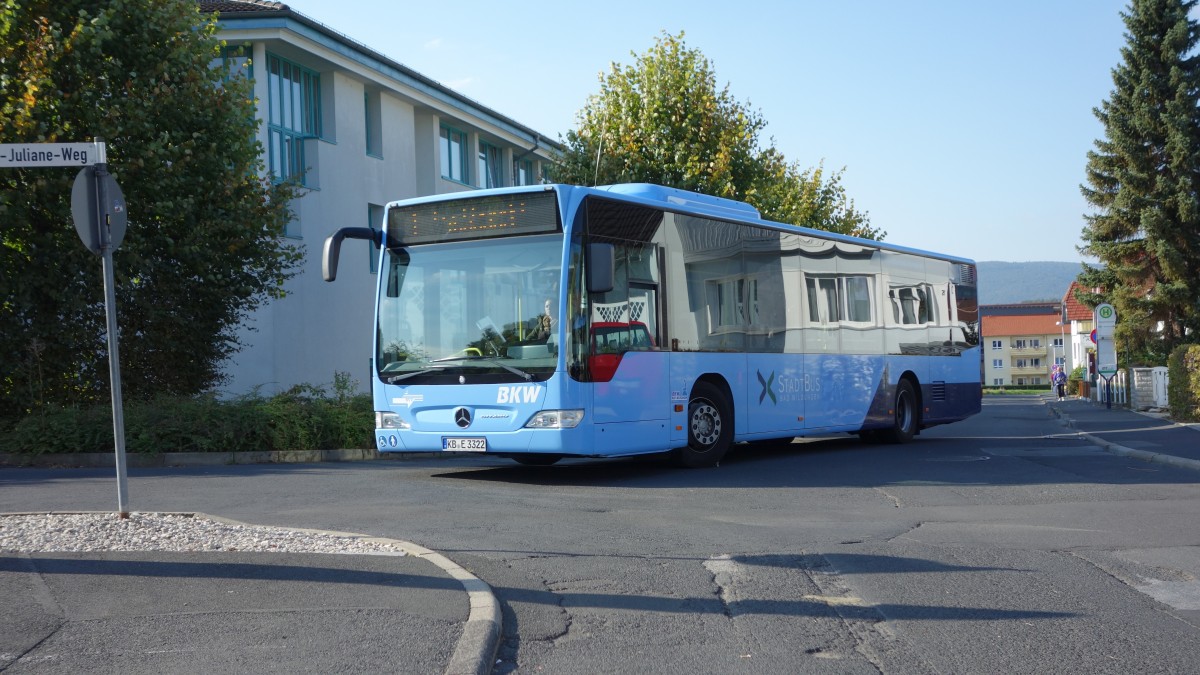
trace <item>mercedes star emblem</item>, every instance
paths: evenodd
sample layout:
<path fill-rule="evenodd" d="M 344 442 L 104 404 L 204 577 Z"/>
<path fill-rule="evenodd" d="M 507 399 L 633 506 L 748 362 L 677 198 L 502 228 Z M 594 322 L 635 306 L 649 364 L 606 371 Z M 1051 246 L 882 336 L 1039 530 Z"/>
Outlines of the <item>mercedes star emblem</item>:
<path fill-rule="evenodd" d="M 458 408 L 455 412 L 455 424 L 461 428 L 466 428 L 470 426 L 472 420 L 470 412 L 465 408 Z"/>

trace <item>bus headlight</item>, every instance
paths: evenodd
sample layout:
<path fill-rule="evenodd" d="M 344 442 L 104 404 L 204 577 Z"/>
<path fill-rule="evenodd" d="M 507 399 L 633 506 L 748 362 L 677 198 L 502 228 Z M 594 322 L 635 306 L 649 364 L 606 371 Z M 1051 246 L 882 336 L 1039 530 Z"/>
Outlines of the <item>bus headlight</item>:
<path fill-rule="evenodd" d="M 538 429 L 563 429 L 574 428 L 584 419 L 584 410 L 548 410 L 537 413 L 526 423 L 525 428 Z"/>
<path fill-rule="evenodd" d="M 405 421 L 398 413 L 376 411 L 376 429 L 401 429 L 406 430 L 411 428 L 410 424 Z"/>

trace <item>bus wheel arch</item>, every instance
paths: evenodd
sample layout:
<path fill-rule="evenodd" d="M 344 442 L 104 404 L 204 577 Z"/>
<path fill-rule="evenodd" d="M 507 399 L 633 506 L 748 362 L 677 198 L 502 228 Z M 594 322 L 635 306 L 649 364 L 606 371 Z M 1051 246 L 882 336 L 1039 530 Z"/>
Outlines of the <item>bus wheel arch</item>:
<path fill-rule="evenodd" d="M 889 427 L 879 430 L 881 440 L 892 443 L 898 444 L 910 442 L 919 431 L 921 424 L 921 412 L 920 387 L 914 374 L 907 372 L 898 379 L 891 408 L 891 423 Z"/>
<path fill-rule="evenodd" d="M 689 468 L 713 467 L 718 464 L 732 445 L 734 434 L 734 414 L 731 390 L 722 377 L 703 376 L 695 382 L 689 395 L 686 420 L 688 441 L 687 445 L 674 450 L 673 455 L 676 463 Z"/>

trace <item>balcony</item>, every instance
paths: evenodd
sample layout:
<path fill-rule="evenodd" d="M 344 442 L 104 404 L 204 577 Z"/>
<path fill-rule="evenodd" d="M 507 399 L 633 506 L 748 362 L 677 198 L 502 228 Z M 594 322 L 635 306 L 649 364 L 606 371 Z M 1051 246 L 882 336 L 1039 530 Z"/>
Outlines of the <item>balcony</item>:
<path fill-rule="evenodd" d="M 1048 345 L 1044 346 L 1020 348 L 1015 348 L 1010 349 L 1009 354 L 1015 357 L 1040 357 L 1049 355 L 1050 349 Z"/>

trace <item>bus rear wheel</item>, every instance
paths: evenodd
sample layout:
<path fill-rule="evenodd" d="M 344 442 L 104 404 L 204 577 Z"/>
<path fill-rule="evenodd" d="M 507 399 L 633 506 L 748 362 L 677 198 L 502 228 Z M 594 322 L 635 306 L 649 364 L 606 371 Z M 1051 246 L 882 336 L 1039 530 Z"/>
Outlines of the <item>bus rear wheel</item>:
<path fill-rule="evenodd" d="M 693 388 L 688 406 L 688 445 L 674 450 L 674 457 L 677 463 L 688 468 L 715 467 L 728 451 L 733 439 L 733 422 L 732 407 L 723 392 L 716 386 L 707 382 L 697 382 Z"/>
<path fill-rule="evenodd" d="M 890 428 L 880 430 L 880 440 L 896 444 L 911 442 L 916 433 L 919 419 L 919 408 L 914 390 L 909 380 L 901 379 L 897 385 L 896 396 L 893 411 L 893 422 Z"/>

